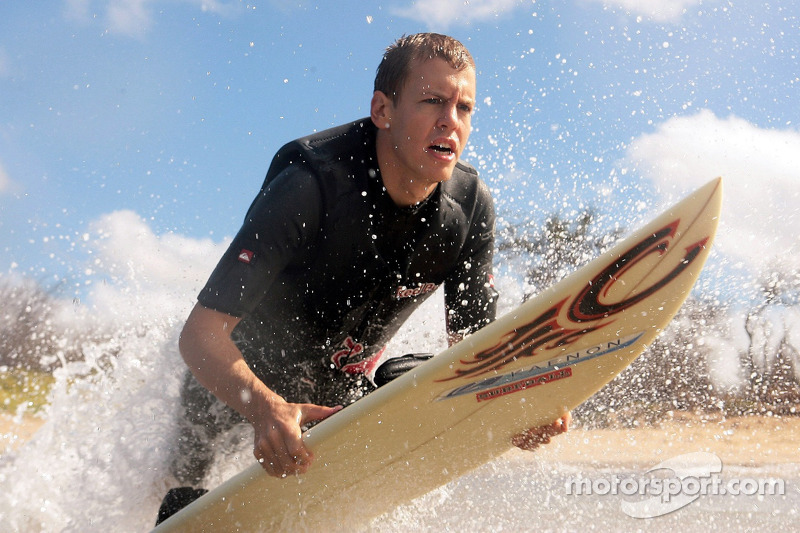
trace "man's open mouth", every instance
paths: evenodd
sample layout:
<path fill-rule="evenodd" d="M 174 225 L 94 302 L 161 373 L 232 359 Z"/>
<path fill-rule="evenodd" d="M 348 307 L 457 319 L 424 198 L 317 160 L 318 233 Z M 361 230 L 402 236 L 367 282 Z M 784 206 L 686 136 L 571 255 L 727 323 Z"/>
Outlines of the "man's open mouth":
<path fill-rule="evenodd" d="M 447 145 L 443 144 L 434 144 L 427 147 L 431 150 L 440 153 L 449 154 L 453 153 L 453 151 L 451 147 Z"/>

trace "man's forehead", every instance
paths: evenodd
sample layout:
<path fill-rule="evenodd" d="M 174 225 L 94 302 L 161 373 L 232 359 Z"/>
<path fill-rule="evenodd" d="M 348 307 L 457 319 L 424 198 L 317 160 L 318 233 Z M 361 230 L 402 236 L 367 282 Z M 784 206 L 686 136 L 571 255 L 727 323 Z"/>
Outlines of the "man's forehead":
<path fill-rule="evenodd" d="M 458 89 L 462 92 L 469 93 L 474 96 L 476 81 L 474 69 L 470 66 L 460 69 L 456 69 L 443 60 L 438 58 L 426 60 L 417 60 L 413 62 L 406 84 L 406 88 L 424 93 Z"/>

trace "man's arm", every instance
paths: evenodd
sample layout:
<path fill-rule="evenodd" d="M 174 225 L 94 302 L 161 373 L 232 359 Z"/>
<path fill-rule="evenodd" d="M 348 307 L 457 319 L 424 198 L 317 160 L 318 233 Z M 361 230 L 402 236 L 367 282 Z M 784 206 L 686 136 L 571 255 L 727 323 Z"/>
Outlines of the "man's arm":
<path fill-rule="evenodd" d="M 278 477 L 304 473 L 313 461 L 313 454 L 303 444 L 301 426 L 313 421 L 325 418 L 341 409 L 308 404 L 292 404 L 287 402 L 258 379 L 246 363 L 230 335 L 240 319 L 196 304 L 187 320 L 180 337 L 179 346 L 182 357 L 200 384 L 207 388 L 218 398 L 241 414 L 253 425 L 255 432 L 254 455 L 270 475 Z"/>

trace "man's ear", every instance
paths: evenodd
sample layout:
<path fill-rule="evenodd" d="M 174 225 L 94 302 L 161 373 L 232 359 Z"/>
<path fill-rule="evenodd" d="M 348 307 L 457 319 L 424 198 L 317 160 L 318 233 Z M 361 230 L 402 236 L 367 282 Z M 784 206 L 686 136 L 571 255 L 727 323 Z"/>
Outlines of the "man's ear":
<path fill-rule="evenodd" d="M 389 129 L 391 122 L 393 107 L 393 103 L 387 95 L 381 91 L 374 91 L 371 103 L 371 119 L 372 121 L 378 129 Z"/>

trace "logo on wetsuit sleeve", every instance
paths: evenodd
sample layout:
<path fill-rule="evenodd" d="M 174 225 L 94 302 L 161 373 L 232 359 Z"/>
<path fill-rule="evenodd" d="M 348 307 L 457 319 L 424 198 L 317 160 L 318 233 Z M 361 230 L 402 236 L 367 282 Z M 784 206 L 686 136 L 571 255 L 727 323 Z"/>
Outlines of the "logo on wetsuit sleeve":
<path fill-rule="evenodd" d="M 415 297 L 435 291 L 438 287 L 438 285 L 434 283 L 424 283 L 415 288 L 408 288 L 404 286 L 398 287 L 395 294 L 395 299 L 399 299 Z"/>
<path fill-rule="evenodd" d="M 252 251 L 247 249 L 243 249 L 239 252 L 238 259 L 239 261 L 246 264 L 251 264 L 254 260 L 256 254 Z"/>

